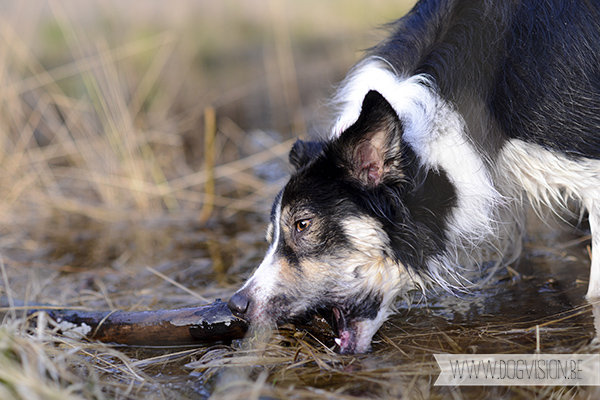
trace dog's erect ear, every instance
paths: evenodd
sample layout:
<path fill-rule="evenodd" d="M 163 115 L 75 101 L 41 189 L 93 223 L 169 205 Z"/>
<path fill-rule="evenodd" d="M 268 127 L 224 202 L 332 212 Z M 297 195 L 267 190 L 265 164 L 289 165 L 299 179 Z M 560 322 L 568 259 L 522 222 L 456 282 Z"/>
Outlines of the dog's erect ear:
<path fill-rule="evenodd" d="M 323 149 L 324 143 L 317 141 L 305 141 L 297 140 L 292 147 L 289 154 L 289 160 L 292 165 L 298 170 L 307 164 L 311 160 L 321 153 Z"/>
<path fill-rule="evenodd" d="M 396 112 L 387 100 L 380 93 L 370 90 L 364 98 L 360 115 L 357 121 L 349 128 L 340 135 L 339 142 L 350 169 L 350 174 L 365 184 L 372 187 L 386 181 L 390 183 L 402 180 L 404 176 L 401 165 L 402 155 L 402 124 Z"/>

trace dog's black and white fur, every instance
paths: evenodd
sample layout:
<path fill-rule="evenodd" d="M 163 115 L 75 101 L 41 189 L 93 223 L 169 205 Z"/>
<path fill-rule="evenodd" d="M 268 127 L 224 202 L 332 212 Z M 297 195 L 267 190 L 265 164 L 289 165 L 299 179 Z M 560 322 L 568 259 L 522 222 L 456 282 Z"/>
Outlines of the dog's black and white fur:
<path fill-rule="evenodd" d="M 229 300 L 231 311 L 258 324 L 279 323 L 323 311 L 332 313 L 341 353 L 368 352 L 373 336 L 389 315 L 395 299 L 409 290 L 434 283 L 449 287 L 460 285 L 460 266 L 490 255 L 481 249 L 491 249 L 509 259 L 517 249 L 517 207 L 526 200 L 561 207 L 574 198 L 588 212 L 592 233 L 592 265 L 587 298 L 600 298 L 600 2 L 593 0 L 421 0 L 409 14 L 392 25 L 393 34 L 369 52 L 349 75 L 336 96 L 339 112 L 328 142 L 297 142 L 289 156 L 296 170 L 274 203 L 268 234 L 270 247 L 263 262 L 243 287 Z"/>

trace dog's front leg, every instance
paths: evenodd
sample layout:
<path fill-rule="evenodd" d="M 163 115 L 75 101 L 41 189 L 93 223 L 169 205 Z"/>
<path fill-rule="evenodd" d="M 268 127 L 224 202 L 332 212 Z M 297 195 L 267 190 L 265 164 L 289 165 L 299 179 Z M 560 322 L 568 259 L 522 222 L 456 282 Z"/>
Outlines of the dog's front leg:
<path fill-rule="evenodd" d="M 589 214 L 589 220 L 592 238 L 591 242 L 591 265 L 589 283 L 588 289 L 586 297 L 589 301 L 600 301 L 600 196 L 596 193 L 595 197 L 585 201 Z"/>

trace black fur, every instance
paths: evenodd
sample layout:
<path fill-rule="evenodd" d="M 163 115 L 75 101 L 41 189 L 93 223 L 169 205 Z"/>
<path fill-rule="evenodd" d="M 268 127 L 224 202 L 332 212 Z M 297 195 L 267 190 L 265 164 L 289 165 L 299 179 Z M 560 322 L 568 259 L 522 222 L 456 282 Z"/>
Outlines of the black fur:
<path fill-rule="evenodd" d="M 445 251 L 445 231 L 448 215 L 456 203 L 456 192 L 443 170 L 435 171 L 421 167 L 412 150 L 402 141 L 402 126 L 396 114 L 387 101 L 378 92 L 370 92 L 364 100 L 361 115 L 355 124 L 346 130 L 339 139 L 326 144 L 306 165 L 292 176 L 282 195 L 282 207 L 293 204 L 308 208 L 327 221 L 327 226 L 310 247 L 312 254 L 344 253 L 343 247 L 351 244 L 344 238 L 340 223 L 348 216 L 366 214 L 378 220 L 383 226 L 391 241 L 389 256 L 408 267 L 424 272 L 428 258 L 437 257 Z M 359 171 L 356 150 L 376 132 L 385 129 L 385 141 L 384 164 L 392 166 L 376 186 Z"/>
<path fill-rule="evenodd" d="M 324 143 L 316 141 L 305 141 L 297 140 L 290 151 L 289 156 L 289 161 L 297 170 L 301 168 L 306 165 L 309 161 L 317 156 L 323 149 Z"/>
<path fill-rule="evenodd" d="M 547 148 L 576 156 L 600 159 L 600 46 L 600 32 L 597 27 L 600 20 L 600 1 L 527 1 L 522 4 L 511 25 L 511 34 L 507 36 L 507 56 L 502 63 L 491 102 L 492 108 L 502 128 L 510 137 L 532 142 Z M 524 103 L 528 107 L 518 107 Z"/>
<path fill-rule="evenodd" d="M 600 73 L 600 2 L 589 0 L 421 0 L 407 16 L 390 25 L 393 35 L 369 52 L 368 56 L 381 57 L 389 61 L 400 76 L 425 73 L 432 77 L 442 96 L 453 103 L 470 125 L 470 133 L 480 148 L 493 155 L 500 149 L 503 141 L 509 138 L 517 138 L 571 155 L 600 159 Z M 470 120 L 478 104 L 486 105 L 496 122 L 488 121 L 482 124 L 474 117 L 475 123 Z"/>

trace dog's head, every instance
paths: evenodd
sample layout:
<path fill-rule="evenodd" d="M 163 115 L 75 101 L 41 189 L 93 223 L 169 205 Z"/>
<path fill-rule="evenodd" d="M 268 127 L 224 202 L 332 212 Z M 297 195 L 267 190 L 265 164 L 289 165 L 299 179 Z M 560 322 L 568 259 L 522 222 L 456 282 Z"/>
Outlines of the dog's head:
<path fill-rule="evenodd" d="M 414 185 L 408 183 L 415 156 L 402 140 L 402 124 L 392 106 L 378 92 L 369 92 L 364 100 L 358 120 L 337 138 L 327 143 L 297 142 L 290 153 L 290 160 L 296 171 L 274 202 L 267 237 L 270 246 L 264 260 L 248 281 L 229 301 L 229 307 L 236 314 L 258 325 L 284 322 L 312 315 L 317 312 L 328 312 L 332 317 L 342 353 L 359 353 L 369 351 L 372 337 L 390 313 L 390 307 L 400 290 L 407 288 L 419 278 L 413 265 L 419 265 L 430 240 L 423 229 L 415 228 L 410 209 L 410 193 Z"/>

